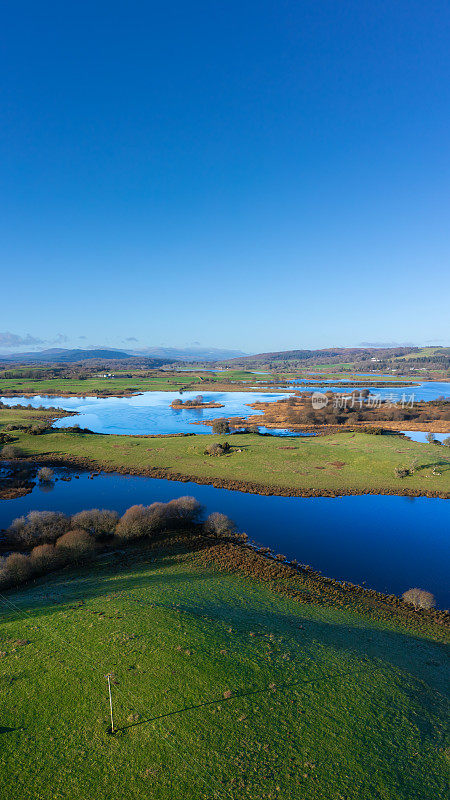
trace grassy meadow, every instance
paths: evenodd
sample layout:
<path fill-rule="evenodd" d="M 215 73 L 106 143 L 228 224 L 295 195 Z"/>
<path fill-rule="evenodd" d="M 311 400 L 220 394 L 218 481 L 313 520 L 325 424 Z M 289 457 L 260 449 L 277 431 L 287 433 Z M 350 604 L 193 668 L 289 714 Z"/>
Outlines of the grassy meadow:
<path fill-rule="evenodd" d="M 219 569 L 198 554 L 132 550 L 105 556 L 89 567 L 48 577 L 1 597 L 0 656 L 1 800 L 77 800 L 88 797 L 165 800 L 211 800 L 215 798 L 282 800 L 438 800 L 446 795 L 449 751 L 445 736 L 448 686 L 442 628 L 426 621 L 404 623 L 396 611 L 377 619 L 350 604 L 338 607 L 309 595 L 307 577 L 296 579 L 302 590 L 296 600 L 272 590 L 270 584 Z M 106 678 L 111 673 L 116 732 L 111 736 Z"/>
<path fill-rule="evenodd" d="M 101 393 L 106 391 L 110 393 L 117 392 L 160 391 L 176 391 L 182 387 L 198 381 L 197 376 L 186 373 L 179 373 L 175 376 L 170 374 L 147 378 L 141 377 L 122 377 L 118 376 L 114 378 L 92 377 L 80 380 L 76 378 L 45 378 L 39 379 L 17 378 L 1 378 L 0 383 L 0 393 L 10 394 L 15 393 L 19 396 L 23 394 L 50 395 L 70 394 L 77 395 Z"/>
<path fill-rule="evenodd" d="M 178 391 L 182 388 L 199 392 L 214 390 L 214 386 L 223 387 L 230 391 L 242 391 L 261 384 L 263 391 L 266 381 L 274 381 L 281 386 L 287 381 L 299 378 L 310 381 L 325 379 L 342 378 L 344 372 L 347 380 L 361 383 L 361 378 L 353 373 L 351 364 L 319 366 L 313 370 L 319 374 L 306 370 L 304 371 L 257 374 L 248 370 L 229 369 L 223 372 L 213 373 L 192 370 L 188 372 L 178 371 L 160 371 L 149 377 L 144 377 L 137 371 L 130 377 L 129 372 L 126 376 L 116 372 L 114 378 L 105 378 L 101 375 L 88 377 L 83 379 L 58 377 L 48 378 L 0 377 L 0 396 L 42 395 L 47 396 L 69 395 L 78 396 L 89 395 L 94 396 L 137 393 L 147 391 Z M 375 375 L 367 379 L 370 383 L 383 385 L 403 382 L 394 376 L 384 377 Z M 406 385 L 410 385 L 410 381 L 403 379 Z"/>
<path fill-rule="evenodd" d="M 256 383 L 270 379 L 271 375 L 256 375 L 251 372 L 240 370 L 228 370 L 223 373 L 207 373 L 193 370 L 192 372 L 174 371 L 161 371 L 151 377 L 143 377 L 137 372 L 131 376 L 122 376 L 119 371 L 113 378 L 105 378 L 101 376 L 94 376 L 83 379 L 73 378 L 49 378 L 45 377 L 36 379 L 17 377 L 5 378 L 0 376 L 0 395 L 5 394 L 10 396 L 26 394 L 45 395 L 92 395 L 106 393 L 110 394 L 119 393 L 134 393 L 146 391 L 177 391 L 181 388 L 191 388 L 201 391 L 203 381 L 209 384 L 235 382 L 243 381 Z"/>
<path fill-rule="evenodd" d="M 37 456 L 43 459 L 71 457 L 90 460 L 93 466 L 129 471 L 162 470 L 166 474 L 184 475 L 201 482 L 225 481 L 234 483 L 237 489 L 240 483 L 254 483 L 282 493 L 291 490 L 295 492 L 310 491 L 362 492 L 367 491 L 400 493 L 405 490 L 450 493 L 450 448 L 431 444 L 416 443 L 397 435 L 376 436 L 363 433 L 341 432 L 315 437 L 268 437 L 251 434 L 234 434 L 228 438 L 232 448 L 229 454 L 218 457 L 204 455 L 206 446 L 214 442 L 223 442 L 228 437 L 216 435 L 154 437 L 74 433 L 57 428 L 41 436 L 33 436 L 25 431 L 15 431 L 13 444 L 19 447 L 26 456 Z M 0 409 L 0 430 L 15 415 L 40 414 L 33 412 Z M 414 468 L 414 473 L 406 478 L 396 477 L 395 468 L 403 465 Z"/>

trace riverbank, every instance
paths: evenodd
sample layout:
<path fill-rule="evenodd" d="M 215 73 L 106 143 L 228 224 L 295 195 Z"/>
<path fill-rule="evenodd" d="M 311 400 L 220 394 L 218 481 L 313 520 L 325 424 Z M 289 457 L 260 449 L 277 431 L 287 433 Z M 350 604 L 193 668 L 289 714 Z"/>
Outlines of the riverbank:
<path fill-rule="evenodd" d="M 336 411 L 333 407 L 331 398 L 326 398 L 325 411 L 321 409 L 315 411 L 312 405 L 312 396 L 309 394 L 281 399 L 275 402 L 255 402 L 248 406 L 259 414 L 232 419 L 233 426 L 252 425 L 262 425 L 266 428 L 321 432 L 345 430 L 349 425 L 352 429 L 379 428 L 401 433 L 405 429 L 439 433 L 450 433 L 450 421 L 449 417 L 450 403 L 437 402 L 415 402 L 413 408 L 392 408 L 387 401 L 373 406 L 355 403 L 357 413 L 353 413 L 353 405 L 348 401 L 345 405 L 345 395 L 336 395 L 338 405 Z"/>
<path fill-rule="evenodd" d="M 327 434 L 345 431 L 347 426 L 339 425 L 321 425 L 304 423 L 287 425 L 286 421 L 270 419 L 255 414 L 245 418 L 231 418 L 232 426 L 238 428 L 249 426 L 260 426 L 272 430 L 285 429 L 289 431 L 321 434 Z M 350 428 L 355 431 L 361 430 L 363 432 L 365 428 L 376 428 L 398 434 L 402 434 L 405 429 L 418 432 L 450 434 L 450 422 L 444 421 L 431 421 L 425 422 L 408 420 L 398 421 L 371 421 L 369 422 L 352 422 Z M 197 424 L 209 426 L 211 421 L 205 421 Z"/>
<path fill-rule="evenodd" d="M 7 593 L 2 631 L 2 664 L 7 680 L 2 707 L 4 800 L 13 800 L 25 773 L 35 795 L 46 795 L 46 787 L 67 800 L 88 796 L 94 782 L 103 794 L 137 800 L 150 791 L 154 800 L 198 800 L 200 785 L 206 797 L 224 794 L 234 797 L 326 800 L 344 795 L 360 800 L 376 795 L 408 800 L 413 796 L 442 797 L 446 787 L 445 723 L 448 670 L 445 655 L 446 626 L 427 614 L 339 586 L 333 587 L 303 571 L 293 576 L 288 568 L 246 551 L 218 544 L 209 548 L 132 548 L 103 556 L 95 565 L 55 574 L 24 589 Z M 110 722 L 105 675 L 111 673 L 115 735 L 107 735 Z M 39 759 L 29 759 L 30 735 Z"/>
<path fill-rule="evenodd" d="M 224 442 L 224 436 L 212 435 L 150 437 L 92 434 L 53 428 L 42 436 L 32 436 L 26 431 L 16 431 L 14 442 L 25 459 L 41 464 L 60 464 L 78 468 L 177 480 L 266 495 L 317 497 L 334 497 L 357 494 L 395 494 L 409 496 L 450 497 L 450 454 L 445 447 L 413 442 L 404 437 L 392 435 L 378 436 L 350 431 L 333 433 L 315 437 L 273 437 L 254 434 L 234 434 L 229 437 L 231 452 L 221 456 L 205 455 L 206 447 L 215 442 Z M 397 468 L 406 466 L 410 473 L 405 477 L 398 477 Z"/>
<path fill-rule="evenodd" d="M 38 379 L 20 378 L 0 378 L 0 396 L 9 397 L 22 396 L 28 398 L 36 396 L 87 397 L 132 397 L 147 391 L 189 391 L 250 392 L 256 384 L 262 392 L 270 392 L 281 385 L 294 392 L 299 387 L 293 382 L 297 377 L 296 373 L 287 373 L 267 376 L 245 371 L 231 370 L 225 375 L 222 373 L 206 374 L 192 370 L 192 372 L 172 372 L 162 371 L 142 377 L 138 374 L 111 377 L 65 378 L 42 378 Z M 374 375 L 369 382 L 376 386 L 388 386 L 394 388 L 409 387 L 416 384 L 417 379 L 408 380 Z M 302 384 L 311 388 L 323 386 L 329 377 L 325 375 L 316 379 L 301 378 Z M 357 377 L 353 380 L 347 376 L 342 384 L 343 391 L 348 386 L 362 387 L 367 386 L 368 380 Z"/>
<path fill-rule="evenodd" d="M 255 579 L 270 585 L 271 590 L 302 602 L 346 608 L 371 616 L 379 621 L 383 619 L 393 621 L 393 619 L 411 626 L 411 630 L 419 630 L 421 626 L 431 626 L 437 636 L 446 640 L 450 634 L 449 630 L 441 632 L 434 625 L 450 627 L 450 611 L 446 609 L 415 609 L 396 595 L 390 595 L 346 581 L 341 581 L 325 576 L 308 566 L 284 560 L 282 556 L 262 552 L 250 545 L 243 545 L 225 541 L 216 543 L 208 542 L 207 546 L 199 548 L 198 559 L 202 565 L 212 565 L 222 571 L 240 574 L 247 579 Z"/>

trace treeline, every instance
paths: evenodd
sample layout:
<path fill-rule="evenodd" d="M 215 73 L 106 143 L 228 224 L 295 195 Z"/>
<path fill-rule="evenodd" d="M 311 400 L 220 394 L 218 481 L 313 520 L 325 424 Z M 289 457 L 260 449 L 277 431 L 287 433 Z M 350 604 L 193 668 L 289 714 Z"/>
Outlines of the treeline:
<path fill-rule="evenodd" d="M 171 405 L 178 408 L 185 407 L 196 407 L 200 405 L 204 405 L 206 404 L 202 395 L 196 395 L 194 398 L 183 401 L 181 398 L 176 398 L 172 401 Z"/>
<path fill-rule="evenodd" d="M 412 420 L 422 422 L 433 420 L 450 421 L 450 403 L 441 401 L 426 403 L 418 403 L 412 408 L 408 407 L 394 406 L 387 402 L 373 408 L 367 407 L 367 389 L 360 393 L 354 392 L 349 394 L 347 405 L 335 406 L 335 402 L 341 397 L 327 392 L 328 404 L 318 411 L 308 404 L 300 404 L 295 397 L 280 400 L 275 404 L 285 406 L 286 422 L 292 424 L 336 425 L 359 422 L 388 421 L 405 421 Z"/>
<path fill-rule="evenodd" d="M 72 516 L 68 516 L 60 512 L 32 511 L 28 515 L 17 518 L 3 534 L 2 547 L 14 551 L 0 559 L 0 589 L 7 589 L 67 566 L 85 563 L 107 548 L 125 545 L 137 541 L 153 542 L 175 532 L 217 538 L 226 538 L 230 540 L 245 541 L 247 535 L 238 533 L 235 523 L 222 513 L 214 512 L 205 519 L 205 509 L 194 497 L 184 496 L 165 503 L 156 502 L 148 506 L 136 505 L 128 508 L 120 518 L 116 511 L 95 509 L 83 510 Z"/>
<path fill-rule="evenodd" d="M 0 373 L 0 378 L 11 379 L 29 379 L 38 380 L 61 379 L 71 379 L 84 380 L 91 376 L 91 371 L 79 366 L 51 367 L 42 367 L 35 366 L 31 367 L 18 367 L 6 369 Z"/>
<path fill-rule="evenodd" d="M 393 348 L 331 348 L 320 350 L 298 350 L 262 353 L 254 356 L 247 356 L 229 360 L 223 363 L 233 367 L 240 367 L 248 369 L 267 367 L 274 369 L 281 366 L 287 370 L 325 364 L 337 364 L 352 362 L 370 363 L 370 358 L 375 357 L 383 361 L 419 351 L 418 347 L 395 347 Z"/>
<path fill-rule="evenodd" d="M 405 369 L 413 367 L 416 369 L 429 368 L 434 368 L 438 367 L 444 369 L 450 369 L 450 353 L 446 352 L 433 355 L 414 358 L 410 358 L 401 362 L 402 368 L 404 364 Z M 400 362 L 395 365 L 400 367 Z"/>

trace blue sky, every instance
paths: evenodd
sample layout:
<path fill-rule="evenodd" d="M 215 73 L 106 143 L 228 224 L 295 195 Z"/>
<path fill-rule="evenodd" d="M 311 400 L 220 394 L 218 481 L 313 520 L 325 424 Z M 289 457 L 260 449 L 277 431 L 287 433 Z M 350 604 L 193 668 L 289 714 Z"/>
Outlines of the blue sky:
<path fill-rule="evenodd" d="M 93 2 L 5 0 L 1 9 L 0 250 L 2 300 L 0 316 L 0 348 L 30 349 L 32 342 L 82 346 L 140 346 L 202 344 L 256 351 L 378 342 L 450 343 L 449 317 L 450 7 L 447 2 L 337 0 L 228 2 Z"/>

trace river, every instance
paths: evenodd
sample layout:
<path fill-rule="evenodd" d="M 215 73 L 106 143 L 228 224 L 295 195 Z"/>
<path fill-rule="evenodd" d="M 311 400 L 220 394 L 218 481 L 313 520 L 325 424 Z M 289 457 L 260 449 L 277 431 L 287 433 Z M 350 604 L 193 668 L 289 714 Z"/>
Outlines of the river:
<path fill-rule="evenodd" d="M 83 508 L 98 507 L 113 508 L 121 513 L 128 507 L 137 503 L 148 504 L 156 500 L 164 501 L 186 494 L 195 495 L 207 508 L 208 512 L 215 510 L 228 514 L 250 538 L 311 566 L 334 578 L 347 580 L 389 593 L 401 594 L 408 588 L 418 586 L 434 593 L 440 607 L 450 607 L 450 588 L 448 584 L 448 568 L 450 553 L 448 532 L 450 501 L 431 498 L 416 498 L 376 495 L 348 496 L 337 498 L 304 498 L 255 495 L 201 485 L 142 477 L 102 474 L 92 479 L 87 474 L 77 473 L 80 477 L 69 482 L 58 480 L 51 489 L 36 486 L 32 493 L 22 498 L 0 501 L 0 527 L 7 527 L 13 519 L 33 509 L 62 511 L 71 514 Z M 63 470 L 56 470 L 58 476 L 68 473 Z"/>

